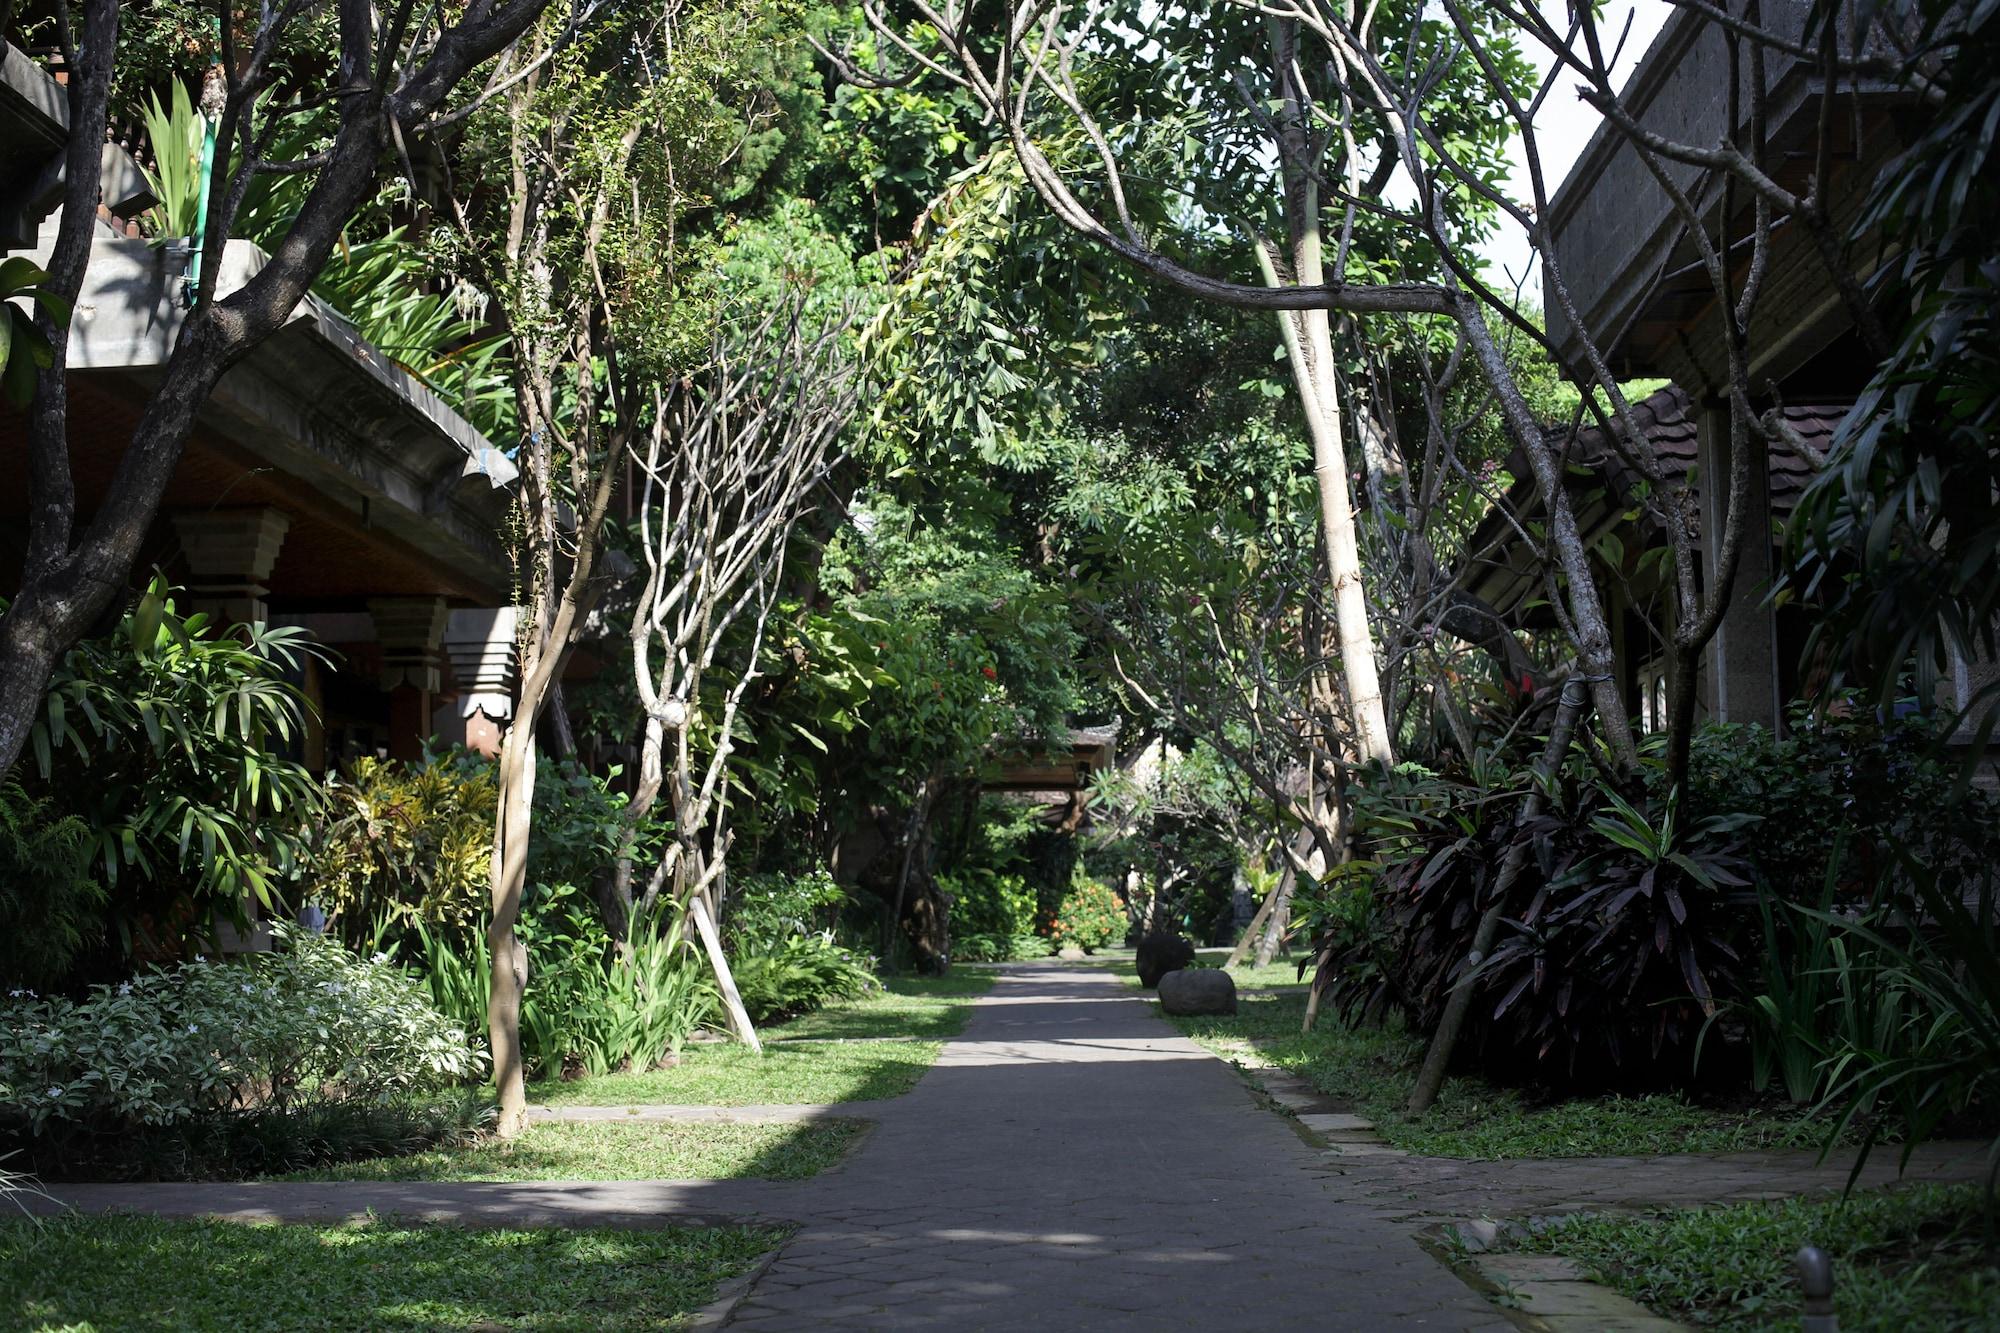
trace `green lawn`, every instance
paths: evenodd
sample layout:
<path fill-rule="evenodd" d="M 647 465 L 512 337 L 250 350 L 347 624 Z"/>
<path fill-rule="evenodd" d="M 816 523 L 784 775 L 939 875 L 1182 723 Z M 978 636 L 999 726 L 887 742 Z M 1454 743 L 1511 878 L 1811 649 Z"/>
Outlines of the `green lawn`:
<path fill-rule="evenodd" d="M 1835 1260 L 1837 1316 L 1846 1333 L 1936 1333 L 2000 1329 L 2000 1250 L 1986 1227 L 1974 1188 L 1927 1186 L 1887 1193 L 1685 1210 L 1661 1216 L 1584 1216 L 1561 1221 L 1522 1244 L 1523 1249 L 1569 1256 L 1618 1289 L 1663 1314 L 1701 1327 L 1737 1331 L 1797 1327 L 1800 1311 L 1791 1258 L 1804 1243 L 1820 1245 Z"/>
<path fill-rule="evenodd" d="M 344 1330 L 464 1328 L 530 1330 L 673 1329 L 713 1297 L 717 1287 L 784 1240 L 782 1228 L 758 1227 L 653 1230 L 561 1229 L 509 1230 L 421 1226 L 255 1225 L 118 1216 L 0 1221 L 0 1326 L 25 1329 Z"/>
<path fill-rule="evenodd" d="M 279 1178 L 295 1180 L 447 1181 L 697 1180 L 742 1178 L 803 1179 L 831 1167 L 852 1147 L 867 1126 L 855 1120 L 794 1124 L 704 1124 L 661 1122 L 547 1122 L 532 1124 L 515 1140 L 489 1139 L 464 1147 L 358 1161 Z"/>
<path fill-rule="evenodd" d="M 992 986 L 993 974 L 967 970 L 938 978 L 891 979 L 882 992 L 763 1029 L 767 1049 L 761 1057 L 734 1043 L 699 1043 L 686 1046 L 674 1067 L 569 1082 L 549 1081 L 530 1086 L 530 1099 L 553 1105 L 614 1105 L 660 1103 L 698 1105 L 803 1104 L 883 1100 L 907 1093 L 938 1056 L 942 1039 L 960 1031 L 969 1013 L 970 1000 Z M 884 1040 L 910 1036 L 923 1040 Z"/>
<path fill-rule="evenodd" d="M 1190 1036 L 1225 1057 L 1244 1057 L 1250 1040 L 1267 1042 L 1255 1051 L 1260 1059 L 1301 1074 L 1311 1085 L 1374 1120 L 1384 1139 L 1394 1146 L 1425 1155 L 1490 1159 L 1637 1155 L 1821 1146 L 1823 1126 L 1790 1109 L 1710 1109 L 1667 1095 L 1533 1103 L 1517 1093 L 1468 1078 L 1449 1079 L 1432 1110 L 1419 1120 L 1406 1117 L 1402 1110 L 1423 1052 L 1420 1044 L 1395 1030 L 1346 1030 L 1333 1016 L 1324 1016 L 1314 1034 L 1301 1034 L 1302 992 L 1243 995 L 1235 1018 L 1171 1019 Z"/>
<path fill-rule="evenodd" d="M 988 971 L 956 970 L 940 977 L 889 978 L 881 992 L 859 1000 L 844 1002 L 765 1029 L 763 1035 L 772 1042 L 805 1039 L 873 1039 L 899 1037 L 939 1039 L 960 1033 L 971 1011 L 968 1001 L 988 991 L 994 983 L 995 975 Z"/>

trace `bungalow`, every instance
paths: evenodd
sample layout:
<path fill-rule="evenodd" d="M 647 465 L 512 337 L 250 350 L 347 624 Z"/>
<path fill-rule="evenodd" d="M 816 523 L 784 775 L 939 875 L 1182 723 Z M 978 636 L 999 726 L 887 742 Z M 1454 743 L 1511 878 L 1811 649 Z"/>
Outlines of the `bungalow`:
<path fill-rule="evenodd" d="M 339 655 L 331 669 L 309 661 L 299 682 L 314 708 L 300 759 L 319 770 L 359 753 L 414 757 L 431 735 L 492 750 L 510 713 L 514 655 L 510 565 L 498 537 L 516 469 L 507 457 L 416 377 L 369 343 L 332 306 L 309 296 L 284 327 L 225 375 L 204 408 L 149 535 L 137 577 L 159 567 L 197 608 L 227 620 L 301 625 Z M 81 519 L 99 502 L 175 342 L 185 311 L 186 247 L 141 240 L 130 221 L 149 204 L 143 175 L 122 148 L 107 144 L 105 182 L 90 265 L 71 320 L 69 356 L 70 447 Z M 67 105 L 58 83 L 18 50 L 0 43 L 0 246 L 45 261 L 62 199 L 60 150 L 67 137 Z M 0 494 L 0 593 L 17 585 L 26 540 L 27 496 L 17 485 Z M 240 288 L 264 258 L 253 245 L 231 242 L 217 274 L 219 292 Z M 21 468 L 26 422 L 0 406 L 0 457 Z"/>
<path fill-rule="evenodd" d="M 1621 378 L 1669 381 L 1639 407 L 1640 424 L 1673 479 L 1685 480 L 1697 505 L 1704 580 L 1715 574 L 1714 538 L 1726 509 L 1728 407 L 1716 394 L 1725 381 L 1720 313 L 1687 225 L 1659 177 L 1628 137 L 1607 123 L 1598 130 L 1551 201 L 1546 219 L 1552 254 L 1576 308 L 1576 323 L 1551 301 L 1547 331 L 1566 361 L 1579 361 L 1585 327 Z M 1779 561 L 1776 538 L 1838 424 L 1877 369 L 1827 263 L 1803 226 L 1781 222 L 1774 231 L 1764 290 L 1750 329 L 1751 381 L 1792 428 L 1791 438 L 1750 471 L 1745 512 L 1767 516 L 1771 540 L 1746 540 L 1735 574 L 1734 596 L 1702 664 L 1697 696 L 1709 718 L 1778 725 L 1786 701 L 1798 696 L 1803 611 L 1775 606 L 1767 596 Z M 1836 229 L 1850 230 L 1864 207 L 1870 184 L 1903 145 L 1908 93 L 1868 78 L 1842 79 L 1827 115 L 1817 69 L 1783 49 L 1770 49 L 1763 62 L 1768 167 L 1787 189 L 1804 192 L 1817 165 L 1824 163 L 1823 204 Z M 1618 669 L 1644 723 L 1658 727 L 1664 692 L 1664 538 L 1641 517 L 1633 477 L 1597 432 L 1585 431 L 1572 449 L 1570 476 L 1580 524 L 1609 590 Z M 1670 15 L 1626 84 L 1625 100 L 1642 126 L 1681 143 L 1708 146 L 1747 128 L 1730 122 L 1731 107 L 1748 108 L 1761 99 L 1731 95 L 1728 70 L 1746 85 L 1757 66 L 1730 58 L 1727 32 L 1697 6 Z M 1469 589 L 1524 626 L 1544 615 L 1533 564 L 1505 513 L 1495 511 L 1475 535 L 1462 577 Z M 1750 190 L 1725 191 L 1721 172 L 1670 161 L 1660 169 L 1690 199 L 1708 235 L 1727 237 L 1739 280 L 1753 220 Z M 1783 42 L 1806 46 L 1813 0 L 1766 0 L 1759 21 Z M 1852 279 L 1867 291 L 1895 247 L 1851 244 L 1841 259 Z M 1949 688 L 1953 704 L 1964 705 L 1993 673 L 1991 665 L 1961 663 Z M 1532 485 L 1523 483 L 1504 496 L 1503 507 L 1532 521 L 1537 507 Z"/>

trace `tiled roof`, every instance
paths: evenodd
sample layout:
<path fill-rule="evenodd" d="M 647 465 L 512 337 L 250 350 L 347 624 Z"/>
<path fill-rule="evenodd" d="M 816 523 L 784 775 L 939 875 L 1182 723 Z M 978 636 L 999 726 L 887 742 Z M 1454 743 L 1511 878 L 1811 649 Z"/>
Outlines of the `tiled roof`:
<path fill-rule="evenodd" d="M 1634 422 L 1649 441 L 1668 479 L 1683 481 L 1696 462 L 1698 445 L 1691 401 L 1683 389 L 1669 385 L 1633 406 Z M 1771 511 L 1777 517 L 1789 516 L 1816 469 L 1796 451 L 1779 445 L 1768 452 Z M 1579 432 L 1571 453 L 1571 461 L 1608 476 L 1621 490 L 1628 490 L 1635 479 L 1629 468 L 1609 448 L 1604 430 L 1592 427 Z M 1783 411 L 1786 422 L 1805 442 L 1822 455 L 1830 448 L 1832 437 L 1847 409 L 1843 406 L 1789 406 Z M 1525 460 L 1518 460 L 1518 473 L 1525 475 Z"/>
<path fill-rule="evenodd" d="M 1601 427 L 1579 430 L 1569 450 L 1569 480 L 1586 542 L 1594 541 L 1598 533 L 1625 524 L 1622 517 L 1637 489 L 1638 476 L 1611 448 Z M 1466 586 L 1503 611 L 1534 592 L 1535 579 L 1518 547 L 1518 533 L 1498 506 L 1488 513 L 1468 542 L 1469 559 L 1476 568 Z M 1670 384 L 1631 407 L 1635 425 L 1647 437 L 1669 481 L 1686 481 L 1696 464 L 1698 453 L 1695 406 L 1687 392 Z M 1797 450 L 1780 444 L 1768 451 L 1771 519 L 1779 523 L 1791 514 L 1816 470 Z M 1808 405 L 1785 408 L 1785 421 L 1809 447 L 1824 455 L 1847 409 L 1843 406 Z M 1539 497 L 1524 454 L 1517 447 L 1505 465 L 1515 479 L 1502 499 L 1505 508 L 1522 517 L 1539 511 Z M 1640 547 L 1665 541 L 1656 521 L 1642 511 L 1636 523 Z M 1699 524 L 1699 506 L 1690 504 L 1693 519 Z M 1558 439 L 1566 426 L 1549 428 Z M 1626 537 L 1626 549 L 1636 549 L 1633 538 Z M 1613 498 L 1607 504 L 1601 496 L 1607 489 Z M 1690 491 L 1700 488 L 1698 476 Z"/>

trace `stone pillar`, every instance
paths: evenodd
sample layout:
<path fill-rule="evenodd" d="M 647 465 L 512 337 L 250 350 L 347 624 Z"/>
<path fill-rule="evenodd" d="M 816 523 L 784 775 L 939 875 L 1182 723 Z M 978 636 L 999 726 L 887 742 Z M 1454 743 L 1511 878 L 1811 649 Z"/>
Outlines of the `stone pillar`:
<path fill-rule="evenodd" d="M 442 686 L 440 643 L 449 611 L 443 597 L 371 598 L 368 603 L 381 651 L 380 687 L 390 695 L 390 754 L 403 761 L 418 758 L 431 731 L 432 698 Z"/>
<path fill-rule="evenodd" d="M 442 640 L 459 692 L 455 710 L 448 704 L 436 710 L 433 730 L 440 736 L 450 734 L 474 751 L 497 755 L 501 737 L 514 709 L 513 691 L 517 664 L 515 637 L 517 608 L 454 609 L 449 615 Z"/>
<path fill-rule="evenodd" d="M 1776 665 L 1776 626 L 1774 613 L 1766 602 L 1773 575 L 1773 549 L 1767 461 L 1754 440 L 1750 447 L 1759 452 L 1749 471 L 1746 493 L 1739 498 L 1746 526 L 1734 578 L 1734 596 L 1705 654 L 1700 696 L 1712 719 L 1734 723 L 1759 723 L 1775 729 L 1781 716 Z M 1726 406 L 1703 405 L 1698 416 L 1698 483 L 1705 586 L 1714 587 L 1729 487 L 1728 446 L 1729 415 Z"/>
<path fill-rule="evenodd" d="M 190 573 L 189 588 L 190 610 L 205 612 L 221 624 L 268 622 L 267 584 L 289 525 L 288 516 L 278 509 L 263 506 L 174 513 L 172 517 Z"/>

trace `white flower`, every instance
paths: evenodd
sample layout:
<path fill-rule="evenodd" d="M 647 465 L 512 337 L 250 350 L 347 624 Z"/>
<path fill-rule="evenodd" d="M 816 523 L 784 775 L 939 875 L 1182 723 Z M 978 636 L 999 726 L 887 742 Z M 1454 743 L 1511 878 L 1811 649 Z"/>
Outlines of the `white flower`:
<path fill-rule="evenodd" d="M 47 1091 L 46 1096 L 52 1099 L 62 1097 L 64 1090 L 62 1086 L 57 1085 L 50 1087 Z"/>
<path fill-rule="evenodd" d="M 198 1033 L 199 1029 L 197 1024 L 190 1023 L 186 1029 L 189 1034 L 193 1034 Z"/>
<path fill-rule="evenodd" d="M 122 982 L 117 989 L 120 996 L 126 996 L 130 994 L 133 988 L 130 982 Z"/>
<path fill-rule="evenodd" d="M 255 989 L 251 984 L 246 982 L 240 985 L 240 989 L 242 993 L 249 994 L 253 994 Z"/>
<path fill-rule="evenodd" d="M 390 960 L 390 956 L 385 950 L 374 954 L 371 961 L 376 964 L 385 964 Z"/>
<path fill-rule="evenodd" d="M 20 998 L 25 997 L 32 998 L 34 993 L 27 989 L 15 988 L 8 993 L 11 998 Z"/>

